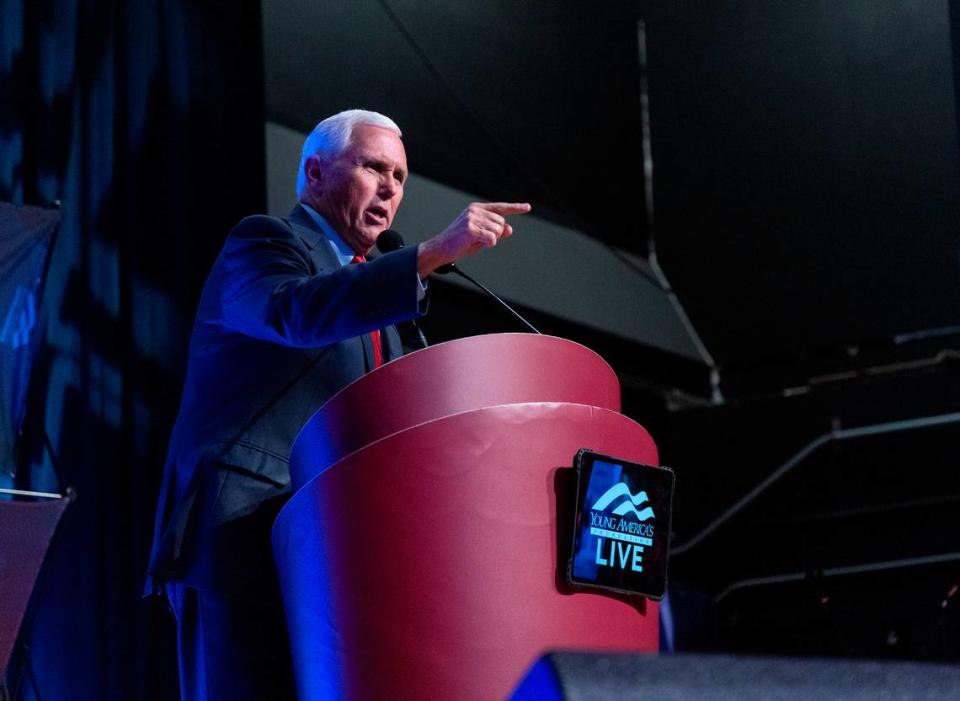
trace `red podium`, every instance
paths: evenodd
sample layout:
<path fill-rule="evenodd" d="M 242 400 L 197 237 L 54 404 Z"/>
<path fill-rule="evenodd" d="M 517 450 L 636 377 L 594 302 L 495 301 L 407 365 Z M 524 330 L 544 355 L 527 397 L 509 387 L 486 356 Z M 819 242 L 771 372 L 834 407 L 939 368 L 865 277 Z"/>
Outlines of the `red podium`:
<path fill-rule="evenodd" d="M 642 426 L 619 414 L 619 383 L 611 368 L 591 350 L 559 338 L 523 334 L 502 334 L 464 339 L 434 346 L 393 361 L 355 382 L 329 400 L 305 425 L 292 448 L 291 471 L 294 495 L 279 515 L 273 530 L 273 543 L 286 609 L 300 700 L 505 699 L 528 667 L 545 651 L 559 649 L 655 651 L 658 643 L 658 607 L 652 602 L 568 590 L 557 572 L 569 555 L 569 542 L 558 542 L 558 526 L 574 516 L 558 506 L 562 474 L 581 446 L 639 463 L 657 464 L 656 446 Z"/>

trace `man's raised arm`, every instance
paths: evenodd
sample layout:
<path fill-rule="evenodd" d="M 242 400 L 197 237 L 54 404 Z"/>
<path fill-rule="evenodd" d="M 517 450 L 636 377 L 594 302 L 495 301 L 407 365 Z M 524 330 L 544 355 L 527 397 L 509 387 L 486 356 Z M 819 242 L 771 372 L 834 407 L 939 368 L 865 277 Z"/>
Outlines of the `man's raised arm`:
<path fill-rule="evenodd" d="M 506 219 L 507 216 L 527 213 L 532 209 L 528 203 L 471 203 L 445 230 L 419 245 L 417 261 L 418 272 L 421 278 L 425 278 L 436 269 L 448 263 L 455 262 L 479 250 L 495 246 L 500 239 L 512 235 L 513 229 Z"/>

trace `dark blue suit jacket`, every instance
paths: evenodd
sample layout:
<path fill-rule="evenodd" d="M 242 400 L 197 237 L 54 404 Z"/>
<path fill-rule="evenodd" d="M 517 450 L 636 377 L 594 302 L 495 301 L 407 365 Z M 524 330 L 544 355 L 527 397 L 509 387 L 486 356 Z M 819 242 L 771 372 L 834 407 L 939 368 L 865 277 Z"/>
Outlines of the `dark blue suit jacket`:
<path fill-rule="evenodd" d="M 289 452 L 295 436 L 307 419 L 332 395 L 374 367 L 369 331 L 381 328 L 386 361 L 403 354 L 394 323 L 416 317 L 421 311 L 416 288 L 416 248 L 404 249 L 362 264 L 342 266 L 330 243 L 307 212 L 298 205 L 287 219 L 258 216 L 246 218 L 232 231 L 207 280 L 192 333 L 187 376 L 180 409 L 171 440 L 157 514 L 148 587 L 167 579 L 234 596 L 273 596 L 274 578 L 269 539 L 271 523 L 289 494 Z"/>

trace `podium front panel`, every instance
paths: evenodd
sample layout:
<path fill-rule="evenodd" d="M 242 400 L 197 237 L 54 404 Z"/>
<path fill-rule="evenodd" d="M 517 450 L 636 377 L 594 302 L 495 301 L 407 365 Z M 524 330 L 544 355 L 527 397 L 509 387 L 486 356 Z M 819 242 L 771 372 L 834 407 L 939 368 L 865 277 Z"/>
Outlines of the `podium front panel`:
<path fill-rule="evenodd" d="M 579 448 L 588 447 L 632 461 L 657 464 L 656 446 L 641 426 L 611 410 L 568 403 L 523 403 L 482 408 L 422 424 L 382 439 L 344 458 L 300 490 L 282 511 L 273 533 L 302 701 L 325 698 L 413 700 L 427 698 L 490 699 L 506 697 L 528 667 L 545 651 L 559 649 L 656 651 L 658 610 L 654 602 L 566 590 L 557 575 L 569 545 L 558 542 L 558 479 Z"/>

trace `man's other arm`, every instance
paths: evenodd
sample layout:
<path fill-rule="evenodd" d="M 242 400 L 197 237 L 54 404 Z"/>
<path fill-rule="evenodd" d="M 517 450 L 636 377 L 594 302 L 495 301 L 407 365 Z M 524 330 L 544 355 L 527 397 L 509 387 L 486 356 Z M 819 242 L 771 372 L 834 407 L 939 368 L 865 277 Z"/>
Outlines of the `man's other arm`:
<path fill-rule="evenodd" d="M 334 265 L 317 270 L 303 242 L 283 221 L 268 217 L 257 216 L 243 219 L 231 233 L 217 266 L 223 281 L 221 289 L 222 323 L 230 329 L 264 340 L 295 347 L 320 347 L 418 316 L 419 307 L 414 277 L 417 271 L 417 249 L 396 251 L 361 265 Z"/>

